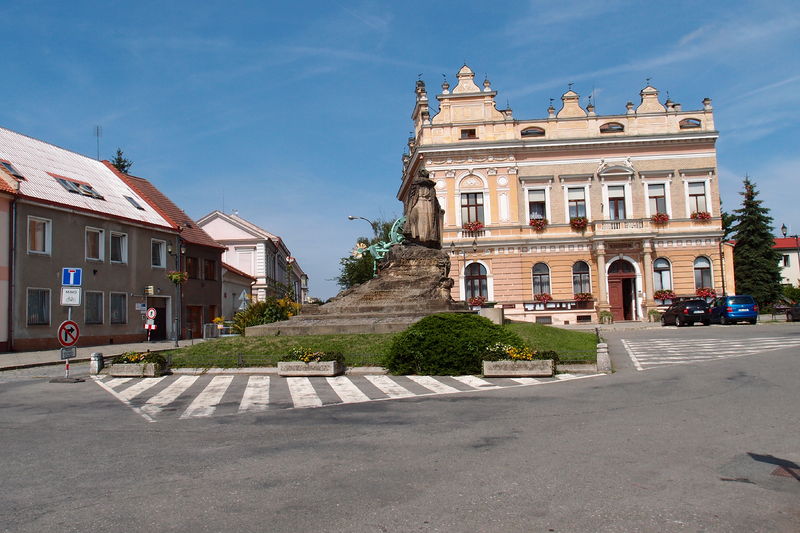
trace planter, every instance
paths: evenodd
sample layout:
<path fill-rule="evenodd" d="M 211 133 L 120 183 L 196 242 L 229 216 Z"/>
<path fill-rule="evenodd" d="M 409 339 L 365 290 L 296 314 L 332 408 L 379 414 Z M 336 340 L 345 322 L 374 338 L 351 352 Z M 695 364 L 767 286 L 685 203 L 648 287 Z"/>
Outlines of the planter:
<path fill-rule="evenodd" d="M 157 377 L 163 375 L 167 369 L 163 365 L 156 363 L 126 363 L 122 364 L 113 364 L 108 367 L 108 375 L 115 377 Z"/>
<path fill-rule="evenodd" d="M 552 377 L 554 373 L 554 362 L 551 358 L 546 360 L 530 360 L 532 361 L 519 360 L 483 361 L 483 375 L 486 377 Z"/>
<path fill-rule="evenodd" d="M 298 361 L 290 361 L 286 362 L 278 362 L 278 375 L 286 377 L 315 376 L 323 376 L 327 377 L 336 376 L 344 373 L 344 365 L 336 361 L 327 361 L 306 363 Z"/>

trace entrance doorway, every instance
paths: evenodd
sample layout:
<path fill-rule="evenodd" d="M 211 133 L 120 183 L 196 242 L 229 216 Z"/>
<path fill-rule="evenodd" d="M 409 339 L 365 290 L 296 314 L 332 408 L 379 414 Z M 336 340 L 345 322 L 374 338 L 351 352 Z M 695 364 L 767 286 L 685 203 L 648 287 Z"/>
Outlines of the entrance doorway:
<path fill-rule="evenodd" d="M 191 336 L 191 338 L 202 338 L 203 334 L 202 330 L 203 324 L 203 306 L 186 305 L 186 309 L 187 311 L 185 321 L 185 327 L 187 331 Z"/>
<path fill-rule="evenodd" d="M 156 316 L 154 320 L 156 328 L 155 330 L 150 332 L 150 340 L 157 341 L 166 340 L 167 336 L 167 299 L 159 297 L 147 297 L 147 308 L 153 307 L 156 311 Z"/>
<path fill-rule="evenodd" d="M 615 321 L 628 321 L 636 319 L 636 308 L 635 304 L 636 288 L 636 274 L 633 265 L 629 262 L 623 259 L 618 259 L 609 265 L 608 274 L 609 303 L 611 308 L 611 312 Z"/>

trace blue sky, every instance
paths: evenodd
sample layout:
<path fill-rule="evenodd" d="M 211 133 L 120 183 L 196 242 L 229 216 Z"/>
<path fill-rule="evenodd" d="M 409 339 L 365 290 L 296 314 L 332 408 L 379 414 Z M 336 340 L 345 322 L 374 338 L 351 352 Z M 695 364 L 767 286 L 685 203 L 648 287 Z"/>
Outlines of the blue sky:
<path fill-rule="evenodd" d="M 717 155 L 725 210 L 737 208 L 742 177 L 748 173 L 756 183 L 776 222 L 800 233 L 800 145 L 796 117 L 800 102 L 800 18 L 795 0 L 650 2 L 607 0 L 487 3 L 483 2 L 81 2 L 66 2 L 7 1 L 0 4 L 3 80 L 0 86 L 0 125 L 90 156 L 96 156 L 95 125 L 102 125 L 101 157 L 110 159 L 118 146 L 135 162 L 132 173 L 148 178 L 195 218 L 223 207 L 283 237 L 310 277 L 311 294 L 325 299 L 335 294 L 339 258 L 347 254 L 358 236 L 370 233 L 365 221 L 347 221 L 347 214 L 394 219 L 403 207 L 394 197 L 400 182 L 401 156 L 410 130 L 415 81 L 420 73 L 432 94 L 438 92 L 444 73 L 453 84 L 456 72 L 466 60 L 480 80 L 488 75 L 502 108 L 508 101 L 518 119 L 544 117 L 550 98 L 558 99 L 570 81 L 583 97 L 594 89 L 598 114 L 622 113 L 626 100 L 637 102 L 646 78 L 685 109 L 698 109 L 703 97 L 712 97 L 720 137 Z"/>

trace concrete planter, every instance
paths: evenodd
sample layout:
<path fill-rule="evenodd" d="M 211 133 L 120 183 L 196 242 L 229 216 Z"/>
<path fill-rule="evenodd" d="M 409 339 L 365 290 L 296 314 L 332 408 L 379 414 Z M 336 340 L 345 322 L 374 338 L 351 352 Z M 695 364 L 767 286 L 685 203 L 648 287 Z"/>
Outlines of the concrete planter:
<path fill-rule="evenodd" d="M 336 361 L 328 361 L 307 363 L 296 361 L 291 361 L 287 362 L 278 362 L 278 375 L 288 377 L 311 376 L 326 376 L 324 377 L 336 376 L 344 373 L 344 365 Z"/>
<path fill-rule="evenodd" d="M 550 359 L 546 360 L 533 360 L 529 361 L 517 360 L 483 361 L 483 375 L 486 377 L 552 377 L 554 373 L 554 360 Z"/>
<path fill-rule="evenodd" d="M 108 367 L 108 374 L 113 377 L 157 377 L 163 375 L 166 369 L 164 366 L 156 363 L 145 363 L 141 364 L 135 363 L 127 363 L 125 364 L 113 364 Z"/>

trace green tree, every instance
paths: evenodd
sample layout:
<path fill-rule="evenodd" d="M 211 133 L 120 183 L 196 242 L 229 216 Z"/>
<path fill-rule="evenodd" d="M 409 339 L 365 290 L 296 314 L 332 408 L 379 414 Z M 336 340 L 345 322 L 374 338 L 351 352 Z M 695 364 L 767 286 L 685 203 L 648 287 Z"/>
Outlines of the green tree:
<path fill-rule="evenodd" d="M 743 181 L 744 189 L 740 194 L 743 198 L 741 208 L 734 211 L 736 215 L 736 223 L 733 228 L 736 244 L 734 248 L 734 263 L 736 290 L 738 294 L 751 294 L 762 308 L 777 301 L 782 292 L 779 262 L 780 256 L 773 247 L 774 241 L 772 223 L 773 219 L 769 214 L 769 209 L 762 206 L 762 201 L 757 199 L 758 192 L 748 176 Z"/>
<path fill-rule="evenodd" d="M 121 172 L 127 173 L 132 166 L 134 162 L 124 157 L 123 152 L 120 148 L 117 148 L 115 157 L 111 160 L 111 164 Z"/>
<path fill-rule="evenodd" d="M 334 279 L 343 291 L 372 279 L 374 270 L 374 265 L 375 259 L 368 253 L 362 253 L 359 257 L 351 256 L 340 258 L 340 274 Z M 369 222 L 373 228 L 374 234 L 372 238 L 360 237 L 357 239 L 356 244 L 362 244 L 366 246 L 382 241 L 388 241 L 393 221 L 387 221 L 380 219 Z"/>

